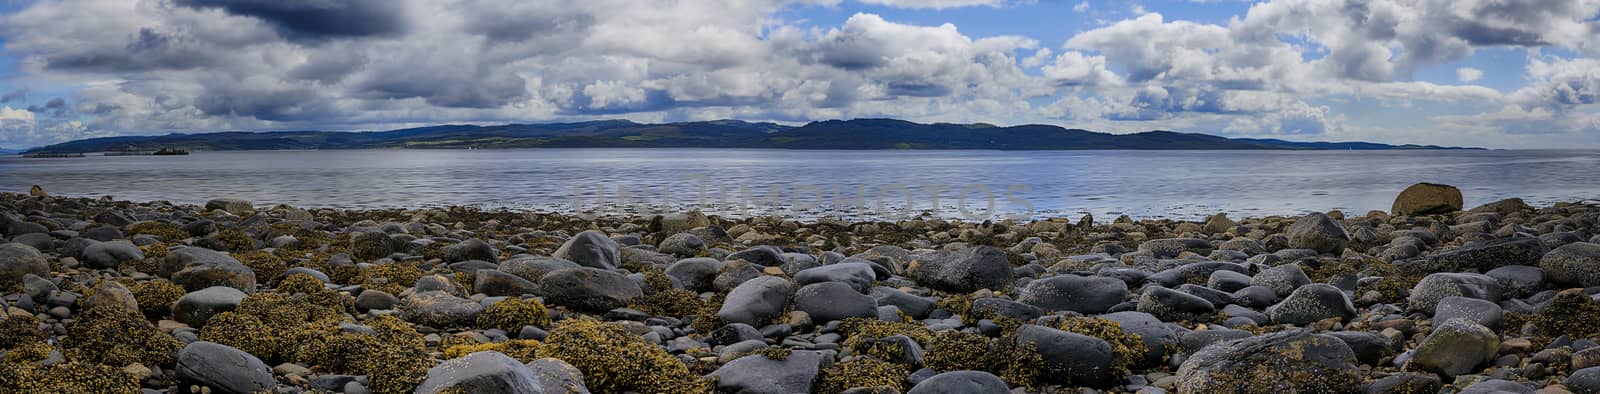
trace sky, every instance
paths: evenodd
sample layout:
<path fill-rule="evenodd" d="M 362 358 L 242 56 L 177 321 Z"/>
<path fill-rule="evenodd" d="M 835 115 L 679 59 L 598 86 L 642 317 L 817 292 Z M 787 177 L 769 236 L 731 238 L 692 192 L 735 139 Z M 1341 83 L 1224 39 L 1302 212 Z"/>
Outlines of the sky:
<path fill-rule="evenodd" d="M 923 122 L 1046 124 L 1116 133 L 1163 130 L 1294 140 L 1364 141 L 1506 148 L 1600 148 L 1600 0 L 1172 0 L 1168 1 L 1014 0 L 0 0 L 0 148 L 23 148 L 92 137 L 240 130 L 380 130 L 438 124 L 534 123 L 610 119 L 657 122 L 733 119 L 800 124 L 815 120 L 887 117 Z"/>

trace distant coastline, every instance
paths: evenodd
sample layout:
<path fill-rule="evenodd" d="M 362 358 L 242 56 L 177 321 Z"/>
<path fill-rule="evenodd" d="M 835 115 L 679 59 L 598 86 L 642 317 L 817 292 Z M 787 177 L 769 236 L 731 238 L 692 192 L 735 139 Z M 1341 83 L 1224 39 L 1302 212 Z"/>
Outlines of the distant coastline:
<path fill-rule="evenodd" d="M 1127 134 L 1113 134 L 1048 125 L 997 126 L 986 124 L 917 123 L 892 119 L 827 120 L 796 126 L 730 120 L 651 124 L 614 120 L 569 123 L 513 124 L 492 126 L 447 125 L 380 131 L 289 131 L 247 132 L 237 131 L 149 136 L 128 136 L 85 139 L 29 149 L 21 153 L 82 153 L 168 149 L 195 151 L 252 150 L 431 149 L 580 148 L 746 148 L 769 149 L 894 150 L 1367 150 L 1482 149 L 1428 145 L 1397 145 L 1367 142 L 1298 142 L 1273 139 L 1230 138 L 1206 134 L 1155 131 Z"/>

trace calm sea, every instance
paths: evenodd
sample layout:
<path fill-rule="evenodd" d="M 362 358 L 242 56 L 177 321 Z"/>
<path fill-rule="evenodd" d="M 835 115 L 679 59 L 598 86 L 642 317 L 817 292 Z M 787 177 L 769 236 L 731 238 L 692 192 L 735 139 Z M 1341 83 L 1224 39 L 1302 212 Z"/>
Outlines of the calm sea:
<path fill-rule="evenodd" d="M 1353 213 L 1388 209 L 1394 196 L 1408 184 L 1425 181 L 1459 186 L 1469 206 L 1517 196 L 1533 204 L 1600 199 L 1600 151 L 830 151 L 735 149 L 530 149 L 526 150 L 384 150 L 201 152 L 179 157 L 136 156 L 47 159 L 0 157 L 0 191 L 24 192 L 37 183 L 56 195 L 200 203 L 217 196 L 253 199 L 258 205 L 282 203 L 303 207 L 369 208 L 456 205 L 610 214 L 673 211 L 691 208 L 731 215 L 779 214 L 808 218 L 827 216 L 895 218 L 922 215 L 983 219 L 1007 216 L 1078 216 L 1089 212 L 1104 220 L 1119 214 L 1190 219 L 1222 211 L 1240 217 L 1341 209 Z"/>

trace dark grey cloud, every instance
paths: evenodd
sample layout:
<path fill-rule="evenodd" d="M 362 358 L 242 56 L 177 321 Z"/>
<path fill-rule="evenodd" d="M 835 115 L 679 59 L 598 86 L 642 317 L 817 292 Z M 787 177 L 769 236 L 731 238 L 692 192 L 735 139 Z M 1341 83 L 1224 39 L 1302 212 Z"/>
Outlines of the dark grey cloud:
<path fill-rule="evenodd" d="M 218 8 L 233 14 L 255 17 L 280 28 L 288 38 L 298 39 L 347 38 L 397 34 L 405 31 L 408 24 L 404 3 L 390 0 L 175 0 L 178 5 L 196 8 Z"/>
<path fill-rule="evenodd" d="M 0 95 L 0 104 L 9 103 L 13 101 L 21 101 L 26 100 L 30 90 L 25 86 L 12 91 Z"/>
<path fill-rule="evenodd" d="M 66 100 L 60 97 L 56 97 L 49 100 L 42 106 L 37 105 L 29 106 L 27 110 L 34 113 L 41 113 L 56 117 L 60 117 L 66 115 L 70 110 L 67 105 Z"/>

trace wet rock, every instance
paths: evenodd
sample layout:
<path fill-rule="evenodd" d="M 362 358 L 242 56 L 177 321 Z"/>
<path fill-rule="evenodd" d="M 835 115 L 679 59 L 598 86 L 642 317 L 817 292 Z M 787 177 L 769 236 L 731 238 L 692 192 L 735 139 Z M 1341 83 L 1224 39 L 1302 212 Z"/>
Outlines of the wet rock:
<path fill-rule="evenodd" d="M 1443 384 L 1436 375 L 1426 373 L 1406 372 L 1396 374 L 1378 379 L 1369 384 L 1365 392 L 1369 394 L 1394 394 L 1417 393 L 1438 393 Z"/>
<path fill-rule="evenodd" d="M 1428 337 L 1421 341 L 1407 362 L 1409 368 L 1438 373 L 1448 376 L 1460 375 L 1476 371 L 1476 367 L 1493 359 L 1500 347 L 1500 341 L 1498 335 L 1488 328 L 1465 319 L 1451 319 L 1436 327 Z"/>
<path fill-rule="evenodd" d="M 178 379 L 211 388 L 215 392 L 234 394 L 251 394 L 270 390 L 277 385 L 271 371 L 266 364 L 256 357 L 238 349 L 210 342 L 198 341 L 187 344 L 177 354 L 176 371 Z"/>
<path fill-rule="evenodd" d="M 744 282 L 729 292 L 717 314 L 722 320 L 732 323 L 743 323 L 755 326 L 763 325 L 782 314 L 787 303 L 792 288 L 789 281 L 777 277 L 763 276 Z"/>
<path fill-rule="evenodd" d="M 670 236 L 660 242 L 657 249 L 661 252 L 681 256 L 694 256 L 699 254 L 707 249 L 706 243 L 702 238 L 690 233 L 678 233 Z"/>
<path fill-rule="evenodd" d="M 1434 313 L 1438 301 L 1446 297 L 1458 296 L 1481 299 L 1492 301 L 1499 301 L 1501 297 L 1498 281 L 1485 275 L 1464 273 L 1434 273 L 1426 276 L 1411 289 L 1407 300 L 1409 308 L 1430 314 Z"/>
<path fill-rule="evenodd" d="M 1094 276 L 1058 275 L 1031 281 L 1023 288 L 1018 301 L 1050 311 L 1070 311 L 1087 314 L 1099 314 L 1124 301 L 1129 293 L 1127 284 L 1121 280 L 1113 278 Z"/>
<path fill-rule="evenodd" d="M 927 298 L 913 295 L 890 287 L 878 286 L 871 289 L 870 295 L 877 299 L 878 305 L 895 307 L 914 318 L 926 318 L 928 314 L 935 306 L 935 301 Z"/>
<path fill-rule="evenodd" d="M 1016 339 L 1019 343 L 1033 343 L 1044 360 L 1044 368 L 1039 375 L 1040 379 L 1046 382 L 1084 386 L 1101 387 L 1114 383 L 1111 378 L 1114 358 L 1111 345 L 1102 339 L 1037 325 L 1028 324 L 1020 327 L 1017 332 Z"/>
<path fill-rule="evenodd" d="M 427 291 L 407 297 L 401 307 L 400 318 L 414 323 L 434 327 L 446 327 L 456 325 L 468 325 L 472 324 L 477 315 L 483 311 L 485 307 L 480 303 L 468 299 L 457 297 L 443 291 Z"/>
<path fill-rule="evenodd" d="M 26 245 L 15 243 L 0 244 L 0 288 L 10 288 L 22 284 L 23 277 L 30 274 L 42 277 L 50 276 L 50 267 L 44 255 L 34 248 Z"/>
<path fill-rule="evenodd" d="M 1384 337 L 1376 333 L 1357 331 L 1334 331 L 1321 333 L 1340 339 L 1351 349 L 1362 364 L 1371 365 L 1379 365 L 1382 358 L 1392 353 L 1392 344 Z"/>
<path fill-rule="evenodd" d="M 1584 242 L 1566 244 L 1551 251 L 1541 257 L 1538 264 L 1549 277 L 1551 281 L 1563 285 L 1581 287 L 1591 287 L 1600 286 L 1600 244 Z"/>
<path fill-rule="evenodd" d="M 1266 269 L 1255 275 L 1251 280 L 1250 285 L 1266 287 L 1271 290 L 1279 297 L 1287 297 L 1298 288 L 1311 283 L 1310 278 L 1298 264 L 1286 264 L 1281 266 Z"/>
<path fill-rule="evenodd" d="M 236 309 L 248 294 L 228 286 L 214 286 L 208 288 L 188 293 L 181 297 L 172 307 L 174 320 L 196 327 L 202 327 L 211 316 Z"/>
<path fill-rule="evenodd" d="M 1318 283 L 1305 285 L 1295 290 L 1281 302 L 1267 309 L 1266 314 L 1276 323 L 1304 326 L 1324 319 L 1338 318 L 1342 321 L 1347 321 L 1356 316 L 1357 312 L 1353 305 L 1341 290 L 1329 284 Z"/>
<path fill-rule="evenodd" d="M 909 264 L 907 269 L 908 275 L 919 284 L 945 291 L 966 293 L 982 289 L 1000 290 L 1009 287 L 1013 279 L 1013 269 L 1004 251 L 990 246 L 978 246 L 955 251 L 939 251 L 918 257 Z"/>
<path fill-rule="evenodd" d="M 183 286 L 186 290 L 193 291 L 215 286 L 226 286 L 245 291 L 253 291 L 256 285 L 256 279 L 253 271 L 227 254 L 208 249 L 196 247 L 185 247 L 171 251 L 164 260 L 160 268 L 162 275 L 167 277 L 173 282 Z"/>
<path fill-rule="evenodd" d="M 1045 311 L 1041 308 L 1007 299 L 995 297 L 986 297 L 972 301 L 969 313 L 981 319 L 993 319 L 999 317 L 1004 317 L 1019 321 L 1031 321 L 1042 315 Z"/>
<path fill-rule="evenodd" d="M 761 354 L 738 358 L 722 366 L 708 376 L 717 379 L 717 388 L 719 392 L 727 392 L 757 394 L 784 394 L 813 392 L 813 386 L 817 381 L 823 362 L 831 358 L 831 352 L 796 350 L 783 360 L 773 360 Z"/>
<path fill-rule="evenodd" d="M 1353 392 L 1361 380 L 1355 355 L 1348 346 L 1337 338 L 1314 334 L 1304 330 L 1291 330 L 1251 337 L 1212 345 L 1199 351 L 1183 362 L 1177 373 L 1179 393 L 1245 392 L 1260 393 L 1283 392 L 1320 393 Z"/>
<path fill-rule="evenodd" d="M 615 269 L 620 263 L 619 245 L 603 233 L 593 230 L 589 230 L 580 233 L 567 240 L 562 246 L 553 253 L 553 257 L 564 259 L 586 267 L 608 270 Z"/>
<path fill-rule="evenodd" d="M 1339 253 L 1351 239 L 1341 225 L 1335 220 L 1323 213 L 1311 213 L 1297 220 L 1286 232 L 1289 247 L 1309 249 L 1322 253 Z"/>
<path fill-rule="evenodd" d="M 105 306 L 118 307 L 133 313 L 139 313 L 140 309 L 137 301 L 131 293 L 129 289 L 120 283 L 113 281 L 99 281 L 80 301 L 84 309 Z"/>
<path fill-rule="evenodd" d="M 375 290 L 365 290 L 355 297 L 355 304 L 358 309 L 363 310 L 384 310 L 391 309 L 400 302 L 397 297 L 386 292 Z"/>
<path fill-rule="evenodd" d="M 829 282 L 836 282 L 845 284 L 858 292 L 865 292 L 871 288 L 876 277 L 870 265 L 859 262 L 848 262 L 839 264 L 825 265 L 800 271 L 794 275 L 794 280 L 797 285 L 804 286 L 816 283 Z"/>
<path fill-rule="evenodd" d="M 1535 394 L 1534 389 L 1518 382 L 1500 379 L 1487 379 L 1470 385 L 1464 388 L 1459 394 Z"/>
<path fill-rule="evenodd" d="M 1406 188 L 1397 196 L 1392 205 L 1391 212 L 1396 215 L 1428 215 L 1448 213 L 1462 210 L 1463 199 L 1460 190 L 1455 187 L 1448 185 L 1428 183 L 1417 183 Z"/>
<path fill-rule="evenodd" d="M 1252 285 L 1253 277 L 1241 273 L 1230 271 L 1214 271 L 1207 280 L 1206 286 L 1213 289 L 1231 293 Z"/>
<path fill-rule="evenodd" d="M 746 262 L 764 267 L 773 267 L 780 266 L 787 262 L 783 255 L 783 251 L 773 246 L 763 245 L 737 252 L 728 256 L 726 260 L 741 260 Z"/>
<path fill-rule="evenodd" d="M 1169 356 L 1168 347 L 1179 343 L 1179 339 L 1172 329 L 1151 314 L 1134 311 L 1124 311 L 1097 316 L 1118 323 L 1124 332 L 1139 335 L 1146 348 L 1146 352 L 1141 360 L 1135 360 L 1133 365 L 1137 367 L 1152 367 L 1160 364 L 1165 357 Z"/>
<path fill-rule="evenodd" d="M 1430 255 L 1425 260 L 1408 264 L 1409 268 L 1424 270 L 1426 272 L 1460 272 L 1469 270 L 1483 272 L 1507 265 L 1522 265 L 1537 266 L 1547 251 L 1543 242 L 1535 238 L 1494 239 L 1493 240 L 1473 243 Z"/>
<path fill-rule="evenodd" d="M 1138 311 L 1150 314 L 1164 321 L 1195 321 L 1208 318 L 1215 311 L 1212 303 L 1202 298 L 1178 291 L 1161 287 L 1149 287 L 1140 296 L 1136 305 Z"/>
<path fill-rule="evenodd" d="M 540 383 L 545 394 L 589 394 L 582 372 L 570 364 L 555 358 L 542 358 L 526 364 L 532 370 Z"/>
<path fill-rule="evenodd" d="M 714 290 L 713 282 L 725 263 L 713 258 L 688 258 L 676 262 L 666 268 L 665 273 L 675 279 L 686 289 L 697 292 L 704 292 Z"/>
<path fill-rule="evenodd" d="M 945 372 L 935 375 L 919 382 L 906 393 L 908 394 L 1005 394 L 1010 392 L 1007 384 L 998 377 L 987 372 L 966 370 Z"/>
<path fill-rule="evenodd" d="M 469 354 L 460 358 L 445 361 L 428 370 L 425 380 L 414 390 L 417 394 L 432 394 L 453 392 L 474 393 L 544 394 L 543 386 L 534 371 L 527 366 L 501 353 L 493 351 L 483 351 Z"/>
<path fill-rule="evenodd" d="M 876 299 L 860 292 L 841 282 L 822 282 L 803 286 L 794 293 L 795 309 L 809 314 L 814 321 L 820 324 L 826 322 L 854 317 L 865 317 L 869 318 L 877 316 L 877 306 Z"/>
<path fill-rule="evenodd" d="M 576 268 L 582 268 L 583 266 L 569 260 L 553 257 L 536 257 L 531 256 L 510 259 L 499 264 L 498 270 L 515 275 L 527 280 L 537 282 L 550 272 L 563 269 Z"/>
<path fill-rule="evenodd" d="M 1535 293 L 1544 286 L 1546 277 L 1545 272 L 1538 267 L 1514 265 L 1496 268 L 1485 273 L 1489 277 L 1494 278 L 1499 284 L 1504 296 L 1516 298 L 1526 297 Z"/>
<path fill-rule="evenodd" d="M 1595 394 L 1600 393 L 1600 367 L 1591 367 L 1578 370 L 1573 372 L 1567 377 L 1563 383 L 1565 385 L 1576 394 Z"/>
<path fill-rule="evenodd" d="M 114 268 L 123 262 L 130 261 L 143 260 L 145 257 L 139 247 L 128 241 L 112 241 L 108 242 L 97 242 L 86 247 L 82 253 L 85 262 L 92 266 L 102 268 Z"/>
<path fill-rule="evenodd" d="M 474 292 L 492 296 L 519 296 L 537 292 L 538 285 L 533 282 L 518 276 L 492 269 L 485 269 L 476 271 L 473 284 Z"/>
<path fill-rule="evenodd" d="M 462 242 L 447 246 L 443 248 L 444 261 L 449 263 L 473 260 L 488 261 L 499 261 L 498 257 L 499 251 L 485 241 L 474 238 Z"/>
<path fill-rule="evenodd" d="M 1439 300 L 1436 306 L 1432 321 L 1434 326 L 1438 326 L 1452 319 L 1461 318 L 1486 327 L 1497 332 L 1503 328 L 1503 310 L 1497 303 L 1480 299 L 1455 296 L 1450 296 Z"/>
<path fill-rule="evenodd" d="M 552 271 L 544 276 L 540 282 L 537 293 L 544 298 L 546 302 L 582 310 L 601 312 L 625 306 L 631 301 L 643 295 L 643 291 L 636 282 L 619 273 L 593 268 L 578 268 Z"/>

